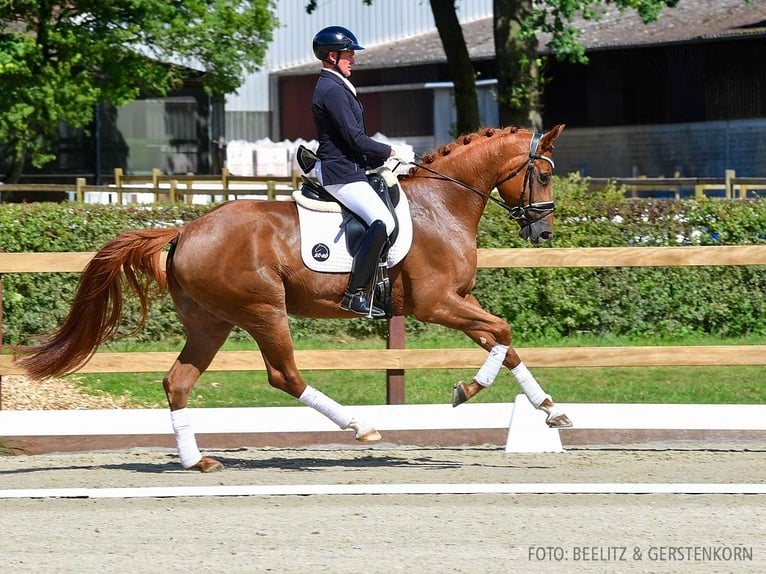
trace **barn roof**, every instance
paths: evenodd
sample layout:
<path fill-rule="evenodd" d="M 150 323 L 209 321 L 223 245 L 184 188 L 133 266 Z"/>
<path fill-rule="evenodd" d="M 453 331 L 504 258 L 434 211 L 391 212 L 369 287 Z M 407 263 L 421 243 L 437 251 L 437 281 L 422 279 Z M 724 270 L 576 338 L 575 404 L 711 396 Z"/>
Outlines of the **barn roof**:
<path fill-rule="evenodd" d="M 663 9 L 657 21 L 644 25 L 634 10 L 622 13 L 612 5 L 607 6 L 600 21 L 577 19 L 573 22 L 582 32 L 582 41 L 587 51 L 628 47 L 700 42 L 728 38 L 734 39 L 751 36 L 766 36 L 766 1 L 756 0 L 747 3 L 743 0 L 680 0 L 676 7 Z M 364 69 L 417 65 L 447 62 L 437 31 L 433 31 L 393 42 L 368 47 L 359 57 L 355 68 Z M 491 17 L 462 24 L 463 32 L 472 61 L 494 59 L 494 43 Z M 318 70 L 318 62 L 311 63 L 280 70 L 278 74 L 304 74 Z M 541 51 L 545 52 L 546 37 L 540 36 Z"/>

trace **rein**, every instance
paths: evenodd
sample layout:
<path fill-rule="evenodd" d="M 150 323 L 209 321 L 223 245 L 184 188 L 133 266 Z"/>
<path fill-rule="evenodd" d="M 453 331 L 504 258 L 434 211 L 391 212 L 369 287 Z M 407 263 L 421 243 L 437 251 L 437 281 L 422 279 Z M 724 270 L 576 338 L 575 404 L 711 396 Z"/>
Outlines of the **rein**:
<path fill-rule="evenodd" d="M 504 178 L 495 184 L 495 188 L 515 177 L 526 167 L 518 206 L 513 207 L 489 194 L 483 192 L 464 182 L 439 172 L 421 163 L 412 162 L 414 165 L 441 178 L 457 184 L 488 200 L 493 202 L 508 212 L 510 220 L 520 221 L 523 225 L 529 225 L 545 217 L 556 209 L 553 201 L 541 202 L 533 202 L 532 175 L 535 171 L 534 162 L 539 159 L 547 161 L 553 169 L 554 163 L 552 159 L 537 153 L 537 149 L 543 133 L 535 133 L 530 142 L 530 149 L 528 159 L 517 168 L 513 170 Z M 526 216 L 528 211 L 539 213 L 536 217 L 529 222 Z M 524 206 L 525 189 L 529 187 L 529 203 Z"/>

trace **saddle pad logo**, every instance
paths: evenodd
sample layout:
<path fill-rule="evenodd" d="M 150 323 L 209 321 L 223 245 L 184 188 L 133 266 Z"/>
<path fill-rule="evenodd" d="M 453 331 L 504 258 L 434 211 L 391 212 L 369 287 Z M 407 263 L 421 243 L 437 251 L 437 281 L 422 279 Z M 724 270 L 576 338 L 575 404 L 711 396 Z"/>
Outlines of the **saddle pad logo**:
<path fill-rule="evenodd" d="M 325 261 L 329 258 L 330 254 L 330 250 L 324 243 L 318 243 L 313 246 L 311 253 L 312 257 L 317 261 Z"/>

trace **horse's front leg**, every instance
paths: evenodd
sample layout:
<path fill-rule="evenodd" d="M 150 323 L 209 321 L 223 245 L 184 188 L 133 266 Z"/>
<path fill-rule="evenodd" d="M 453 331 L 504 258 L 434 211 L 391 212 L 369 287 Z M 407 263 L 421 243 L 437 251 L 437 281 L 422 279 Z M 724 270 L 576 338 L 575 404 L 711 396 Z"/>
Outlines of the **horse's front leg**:
<path fill-rule="evenodd" d="M 512 337 L 510 326 L 505 321 L 486 312 L 471 294 L 461 300 L 462 305 L 456 307 L 453 302 L 448 307 L 449 313 L 431 315 L 431 321 L 463 331 L 475 342 L 490 353 L 470 384 L 460 380 L 454 387 L 452 399 L 453 407 L 460 405 L 494 383 L 502 365 L 511 371 L 530 402 L 536 408 L 547 413 L 546 423 L 551 427 L 560 428 L 572 427 L 572 423 L 565 413 L 554 403 L 551 397 L 542 388 L 511 345 Z"/>
<path fill-rule="evenodd" d="M 503 365 L 509 368 L 523 391 L 532 405 L 537 409 L 544 411 L 547 415 L 546 422 L 550 428 L 568 428 L 574 425 L 565 413 L 553 402 L 552 397 L 543 390 L 539 383 L 523 362 L 513 347 L 509 346 L 505 350 Z M 458 382 L 453 389 L 453 406 L 455 407 L 467 401 L 483 389 L 491 385 L 494 379 L 490 380 L 480 377 L 481 369 L 469 385 L 462 381 Z M 488 364 L 497 361 L 492 357 L 500 354 L 504 349 L 504 345 L 495 343 L 490 350 L 489 356 L 482 369 L 486 369 Z M 479 335 L 477 342 L 486 339 L 486 333 Z M 473 337 L 469 332 L 469 336 Z"/>

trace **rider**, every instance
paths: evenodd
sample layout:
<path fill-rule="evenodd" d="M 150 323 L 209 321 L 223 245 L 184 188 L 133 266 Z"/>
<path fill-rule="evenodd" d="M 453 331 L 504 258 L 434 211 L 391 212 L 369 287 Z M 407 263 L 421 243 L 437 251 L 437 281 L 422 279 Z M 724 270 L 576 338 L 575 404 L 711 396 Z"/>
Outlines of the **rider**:
<path fill-rule="evenodd" d="M 374 317 L 383 317 L 386 312 L 374 305 L 366 292 L 390 235 L 394 231 L 395 219 L 367 181 L 366 169 L 378 167 L 395 154 L 391 146 L 375 141 L 366 134 L 363 108 L 357 97 L 355 88 L 349 80 L 355 52 L 363 49 L 352 32 L 342 26 L 329 26 L 317 32 L 313 39 L 313 52 L 323 65 L 312 97 L 312 113 L 319 145 L 316 153 L 320 159 L 315 172 L 319 181 L 329 193 L 348 209 L 363 219 L 368 226 L 367 231 L 353 260 L 349 282 L 340 305 L 342 309 Z"/>

